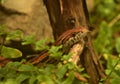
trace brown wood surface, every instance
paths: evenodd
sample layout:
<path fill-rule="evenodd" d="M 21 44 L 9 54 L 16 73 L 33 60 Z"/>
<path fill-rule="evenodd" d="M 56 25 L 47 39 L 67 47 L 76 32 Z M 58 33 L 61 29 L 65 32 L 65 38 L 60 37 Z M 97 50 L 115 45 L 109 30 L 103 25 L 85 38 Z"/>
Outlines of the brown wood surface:
<path fill-rule="evenodd" d="M 52 28 L 53 28 L 53 33 L 56 40 L 63 32 L 64 32 L 69 29 L 78 27 L 82 26 L 87 27 L 85 15 L 84 10 L 82 5 L 83 5 L 81 0 L 44 0 L 44 1 L 46 5 L 50 20 Z"/>

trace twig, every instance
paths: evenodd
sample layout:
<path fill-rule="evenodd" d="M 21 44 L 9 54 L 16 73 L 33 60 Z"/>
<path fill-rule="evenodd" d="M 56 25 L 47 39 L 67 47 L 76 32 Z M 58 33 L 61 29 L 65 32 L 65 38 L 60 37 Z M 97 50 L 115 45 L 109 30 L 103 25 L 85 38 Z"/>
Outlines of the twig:
<path fill-rule="evenodd" d="M 108 24 L 110 27 L 114 25 L 119 19 L 120 21 L 120 14 L 118 15 Z"/>
<path fill-rule="evenodd" d="M 119 58 L 115 65 L 114 66 L 111 71 L 108 75 L 104 82 L 102 83 L 105 84 L 106 82 L 110 77 L 112 73 L 115 69 L 115 68 L 118 64 L 120 60 L 120 55 Z"/>

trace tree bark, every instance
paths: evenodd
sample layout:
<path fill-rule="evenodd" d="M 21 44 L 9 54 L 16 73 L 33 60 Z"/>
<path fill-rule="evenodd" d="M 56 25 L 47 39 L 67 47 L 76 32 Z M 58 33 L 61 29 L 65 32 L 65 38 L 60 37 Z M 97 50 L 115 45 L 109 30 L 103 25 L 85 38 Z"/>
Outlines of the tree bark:
<path fill-rule="evenodd" d="M 69 29 L 74 28 L 81 26 L 87 27 L 85 15 L 82 2 L 81 0 L 70 0 L 72 1 L 66 0 L 44 0 L 44 2 L 46 5 L 47 10 L 49 15 L 51 25 L 53 29 L 53 33 L 56 40 L 64 31 L 65 31 Z"/>
<path fill-rule="evenodd" d="M 50 20 L 51 25 L 53 30 L 53 35 L 54 33 L 55 40 L 64 32 L 73 28 L 78 28 L 82 26 L 82 27 L 88 29 L 89 31 L 89 26 L 88 28 L 89 22 L 89 18 L 86 4 L 85 0 L 44 0 L 44 2 L 46 6 Z M 81 55 L 80 56 L 80 60 L 79 62 L 84 66 L 86 71 L 90 77 L 89 79 L 89 83 L 92 84 L 98 84 L 99 81 L 101 77 L 104 78 L 105 78 L 105 75 L 104 70 L 101 64 L 99 58 L 98 60 L 98 55 L 97 55 L 95 50 L 94 49 L 92 43 L 91 36 L 89 33 L 84 40 L 85 42 L 84 50 L 83 50 Z"/>

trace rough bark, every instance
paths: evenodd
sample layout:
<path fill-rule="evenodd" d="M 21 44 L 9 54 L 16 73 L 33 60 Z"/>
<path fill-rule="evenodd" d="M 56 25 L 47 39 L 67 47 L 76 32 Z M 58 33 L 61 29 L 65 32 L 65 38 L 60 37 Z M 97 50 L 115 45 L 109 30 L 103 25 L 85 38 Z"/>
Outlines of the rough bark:
<path fill-rule="evenodd" d="M 44 2 L 46 5 L 50 20 L 52 28 L 53 28 L 53 33 L 56 40 L 58 37 L 59 36 L 65 31 L 69 29 L 81 26 L 83 26 L 87 27 L 85 15 L 84 10 L 82 5 L 83 5 L 81 0 L 70 0 L 72 1 L 66 0 L 53 0 L 55 1 L 51 0 L 44 0 Z"/>

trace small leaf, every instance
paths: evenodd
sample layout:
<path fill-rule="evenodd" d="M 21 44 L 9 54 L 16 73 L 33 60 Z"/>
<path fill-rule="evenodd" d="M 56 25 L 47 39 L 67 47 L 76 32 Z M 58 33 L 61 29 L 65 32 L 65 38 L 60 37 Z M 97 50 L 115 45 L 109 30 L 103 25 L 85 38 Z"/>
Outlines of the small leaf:
<path fill-rule="evenodd" d="M 63 60 L 67 60 L 68 61 L 72 55 L 73 54 L 69 54 L 67 55 L 62 55 L 64 56 L 60 59 Z"/>
<path fill-rule="evenodd" d="M 36 71 L 38 69 L 31 64 L 28 65 L 22 65 L 17 69 L 20 71 Z"/>
<path fill-rule="evenodd" d="M 120 77 L 112 77 L 114 78 L 110 80 L 111 84 L 119 84 L 120 82 Z"/>
<path fill-rule="evenodd" d="M 110 28 L 107 23 L 108 22 L 102 21 L 100 25 L 100 28 L 99 33 L 95 41 L 94 42 L 94 46 L 97 50 L 98 52 L 103 53 L 111 53 L 112 51 L 113 46 L 111 45 L 113 45 L 112 40 L 112 35 L 113 31 L 111 26 Z"/>
<path fill-rule="evenodd" d="M 60 67 L 56 72 L 57 77 L 60 79 L 64 77 L 64 76 L 67 71 L 67 65 L 64 65 Z"/>
<path fill-rule="evenodd" d="M 6 27 L 4 25 L 0 25 L 0 35 L 4 35 L 7 34 L 6 29 L 5 31 Z"/>
<path fill-rule="evenodd" d="M 51 66 L 50 64 L 48 65 L 47 66 L 44 70 L 44 71 L 47 75 L 51 75 L 53 70 L 55 69 L 55 65 L 54 67 L 51 63 Z"/>
<path fill-rule="evenodd" d="M 73 62 L 69 62 L 67 63 L 68 69 L 74 69 L 75 68 L 75 64 Z"/>
<path fill-rule="evenodd" d="M 22 38 L 22 31 L 18 30 L 14 31 L 13 31 L 9 33 L 8 34 L 6 38 L 6 41 L 13 40 L 18 40 Z"/>
<path fill-rule="evenodd" d="M 58 46 L 52 46 L 50 50 L 50 52 L 58 52 L 62 47 L 62 45 Z"/>
<path fill-rule="evenodd" d="M 18 82 L 13 79 L 8 79 L 2 84 L 20 84 Z"/>
<path fill-rule="evenodd" d="M 49 49 L 50 57 L 58 58 L 62 56 L 62 52 L 58 51 L 62 48 L 62 44 L 61 46 L 52 46 L 50 50 Z"/>
<path fill-rule="evenodd" d="M 34 35 L 29 35 L 31 36 L 27 36 L 23 38 L 22 46 L 23 45 L 34 44 L 35 43 L 35 39 Z"/>
<path fill-rule="evenodd" d="M 19 69 L 17 68 L 20 67 L 22 64 L 22 62 L 10 62 L 4 67 L 9 68 Z"/>
<path fill-rule="evenodd" d="M 68 78 L 64 81 L 62 81 L 64 82 L 60 84 L 72 84 L 74 79 L 74 72 L 72 70 L 69 74 Z"/>
<path fill-rule="evenodd" d="M 78 72 L 81 72 L 85 70 L 84 68 L 77 68 Z"/>
<path fill-rule="evenodd" d="M 1 55 L 6 58 L 17 58 L 22 56 L 22 52 L 17 49 L 9 47 L 7 47 L 3 46 L 1 51 Z"/>
<path fill-rule="evenodd" d="M 29 78 L 30 76 L 23 74 L 19 74 L 21 75 L 17 76 L 16 80 L 18 84 L 20 84 L 25 80 Z"/>
<path fill-rule="evenodd" d="M 115 46 L 118 53 L 120 53 L 120 38 L 116 38 L 116 45 Z"/>
<path fill-rule="evenodd" d="M 31 76 L 29 80 L 29 84 L 36 84 L 34 83 L 37 79 L 36 76 Z"/>
<path fill-rule="evenodd" d="M 40 40 L 35 43 L 36 49 L 37 50 L 42 50 L 47 49 L 48 51 L 49 47 L 46 45 L 46 41 L 48 40 L 44 39 L 42 40 Z"/>
<path fill-rule="evenodd" d="M 39 75 L 37 78 L 39 82 L 38 84 L 54 84 L 53 80 L 51 79 L 52 78 L 46 75 Z"/>

